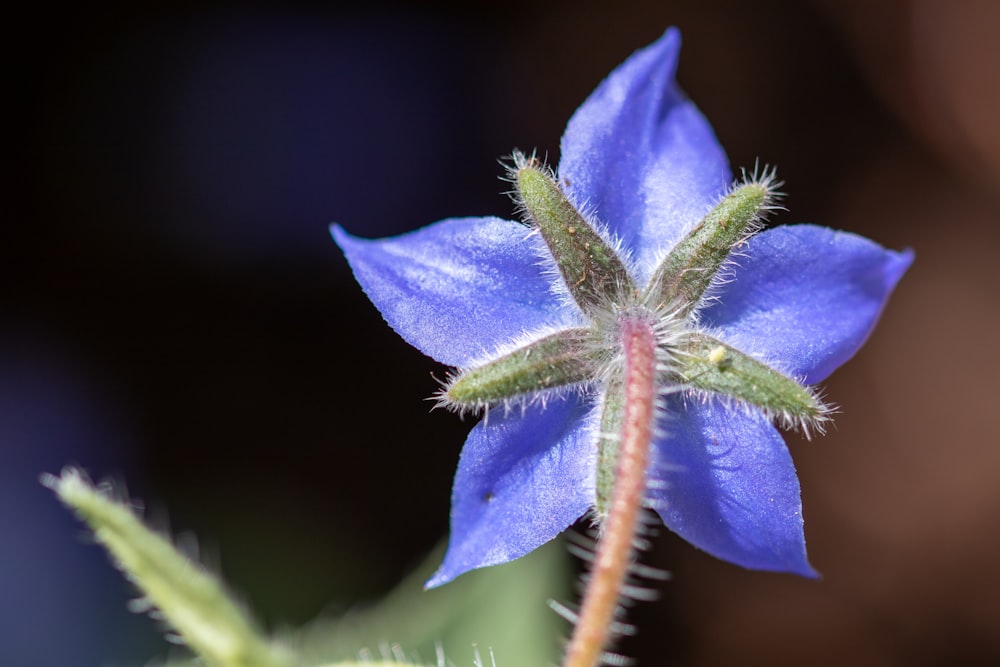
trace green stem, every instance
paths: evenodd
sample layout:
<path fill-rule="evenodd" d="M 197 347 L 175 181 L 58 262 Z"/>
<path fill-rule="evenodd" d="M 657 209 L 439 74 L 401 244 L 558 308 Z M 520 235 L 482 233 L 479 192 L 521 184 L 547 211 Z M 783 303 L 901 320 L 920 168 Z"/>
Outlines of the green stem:
<path fill-rule="evenodd" d="M 192 650 L 213 667 L 290 667 L 293 659 L 284 649 L 265 640 L 244 611 L 231 600 L 215 577 L 179 553 L 167 539 L 147 528 L 130 507 L 94 487 L 81 471 L 67 468 L 60 477 L 45 475 L 41 481 L 51 489 L 91 527 L 97 540 L 105 546 L 128 576 L 188 644 Z"/>
<path fill-rule="evenodd" d="M 649 322 L 639 318 L 627 317 L 620 322 L 620 332 L 625 356 L 624 379 L 625 402 L 617 471 L 610 509 L 597 546 L 597 550 L 577 622 L 562 667 L 593 667 L 601 663 L 605 648 L 612 637 L 611 629 L 629 568 L 646 486 L 645 476 L 652 436 L 655 407 L 656 340 Z"/>

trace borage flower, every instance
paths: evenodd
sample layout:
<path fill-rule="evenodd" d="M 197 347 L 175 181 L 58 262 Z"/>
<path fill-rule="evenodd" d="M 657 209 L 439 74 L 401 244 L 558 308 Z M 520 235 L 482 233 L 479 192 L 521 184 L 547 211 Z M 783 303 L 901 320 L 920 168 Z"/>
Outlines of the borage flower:
<path fill-rule="evenodd" d="M 442 390 L 440 402 L 459 411 L 487 412 L 466 440 L 453 487 L 450 542 L 443 564 L 427 585 L 438 586 L 471 569 L 507 562 L 543 545 L 587 513 L 600 525 L 610 511 L 623 431 L 637 418 L 652 435 L 644 498 L 673 532 L 717 557 L 750 568 L 814 575 L 806 555 L 798 480 L 788 450 L 774 425 L 820 431 L 830 410 L 807 385 L 821 381 L 856 352 L 871 331 L 892 289 L 912 261 L 912 252 L 892 253 L 859 236 L 810 225 L 781 226 L 760 232 L 761 216 L 776 206 L 773 171 L 732 184 L 726 158 L 706 120 L 674 83 L 680 36 L 672 30 L 617 68 L 573 115 L 562 139 L 558 177 L 532 157 L 515 154 L 509 173 L 524 220 L 519 223 L 490 217 L 449 219 L 400 237 L 369 241 L 332 229 L 363 289 L 389 323 L 407 341 L 436 360 L 459 368 Z M 633 375 L 642 380 L 644 362 L 656 403 L 648 418 L 628 412 Z"/>

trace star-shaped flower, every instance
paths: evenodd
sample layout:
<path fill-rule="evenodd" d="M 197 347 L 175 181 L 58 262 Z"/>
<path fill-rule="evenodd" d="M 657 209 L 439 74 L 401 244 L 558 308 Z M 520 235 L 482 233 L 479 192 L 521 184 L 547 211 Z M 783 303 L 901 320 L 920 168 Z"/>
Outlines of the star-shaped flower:
<path fill-rule="evenodd" d="M 708 123 L 674 83 L 680 36 L 670 29 L 660 40 L 633 55 L 604 81 L 572 117 L 563 136 L 558 177 L 532 158 L 516 154 L 509 174 L 525 222 L 488 218 L 450 218 L 404 236 L 371 241 L 355 238 L 336 226 L 332 230 L 363 289 L 396 332 L 424 353 L 458 369 L 442 392 L 441 402 L 460 411 L 487 411 L 464 445 L 453 488 L 450 543 L 443 564 L 427 585 L 441 585 L 469 570 L 513 560 L 539 547 L 589 512 L 599 522 L 607 512 L 625 396 L 622 377 L 624 323 L 644 322 L 655 338 L 658 405 L 646 499 L 672 531 L 715 556 L 749 568 L 814 575 L 806 555 L 798 480 L 788 450 L 773 422 L 806 430 L 821 428 L 829 410 L 807 386 L 819 382 L 857 351 L 872 329 L 892 289 L 912 261 L 912 253 L 888 251 L 861 237 L 811 225 L 782 226 L 759 232 L 761 214 L 776 207 L 773 173 L 732 185 L 727 160 Z"/>

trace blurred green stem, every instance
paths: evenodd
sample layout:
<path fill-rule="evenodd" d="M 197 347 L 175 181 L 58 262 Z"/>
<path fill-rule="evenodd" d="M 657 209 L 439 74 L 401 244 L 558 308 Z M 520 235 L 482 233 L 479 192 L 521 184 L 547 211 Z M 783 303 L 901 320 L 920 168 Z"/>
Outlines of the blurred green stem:
<path fill-rule="evenodd" d="M 246 614 L 228 596 L 217 579 L 178 552 L 167 539 L 146 527 L 131 508 L 98 489 L 78 470 L 67 467 L 59 478 L 48 474 L 42 478 L 43 484 L 54 490 L 62 502 L 71 508 L 89 525 L 98 541 L 110 551 L 121 568 L 141 591 L 150 605 L 160 610 L 166 620 L 193 650 L 209 664 L 221 667 L 290 667 L 294 664 L 287 652 L 268 642 L 259 634 Z"/>

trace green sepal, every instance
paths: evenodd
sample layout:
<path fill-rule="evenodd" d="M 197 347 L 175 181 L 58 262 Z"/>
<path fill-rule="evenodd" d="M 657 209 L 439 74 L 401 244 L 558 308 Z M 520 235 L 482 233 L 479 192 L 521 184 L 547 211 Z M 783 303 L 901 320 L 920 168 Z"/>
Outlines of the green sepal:
<path fill-rule="evenodd" d="M 620 295 L 635 293 L 635 287 L 624 265 L 613 248 L 599 235 L 568 199 L 550 173 L 533 158 L 515 155 L 515 181 L 523 209 L 539 230 L 552 255 L 569 292 L 585 314 L 592 316 L 602 311 Z"/>
<path fill-rule="evenodd" d="M 760 212 L 767 207 L 769 198 L 773 196 L 771 179 L 746 183 L 736 188 L 719 202 L 672 250 L 656 270 L 648 289 L 647 302 L 657 307 L 678 307 L 677 316 L 687 316 L 696 308 L 733 248 L 742 242 L 752 233 L 760 218 Z"/>
<path fill-rule="evenodd" d="M 542 338 L 482 366 L 464 370 L 453 379 L 441 396 L 443 403 L 461 410 L 480 408 L 545 390 L 594 380 L 600 368 L 600 348 L 594 344 L 592 329 L 576 328 L 563 330 Z"/>
<path fill-rule="evenodd" d="M 821 431 L 830 411 L 809 388 L 742 352 L 706 334 L 691 332 L 685 336 L 685 341 L 676 354 L 676 371 L 682 382 L 691 388 L 738 400 L 758 407 L 770 417 L 778 419 L 786 427 L 801 429 L 807 436 L 812 428 Z"/>
<path fill-rule="evenodd" d="M 620 439 L 625 411 L 625 397 L 624 378 L 616 377 L 609 381 L 603 400 L 598 447 L 598 459 L 596 469 L 596 477 L 594 515 L 599 525 L 603 525 L 609 514 L 618 470 Z"/>

